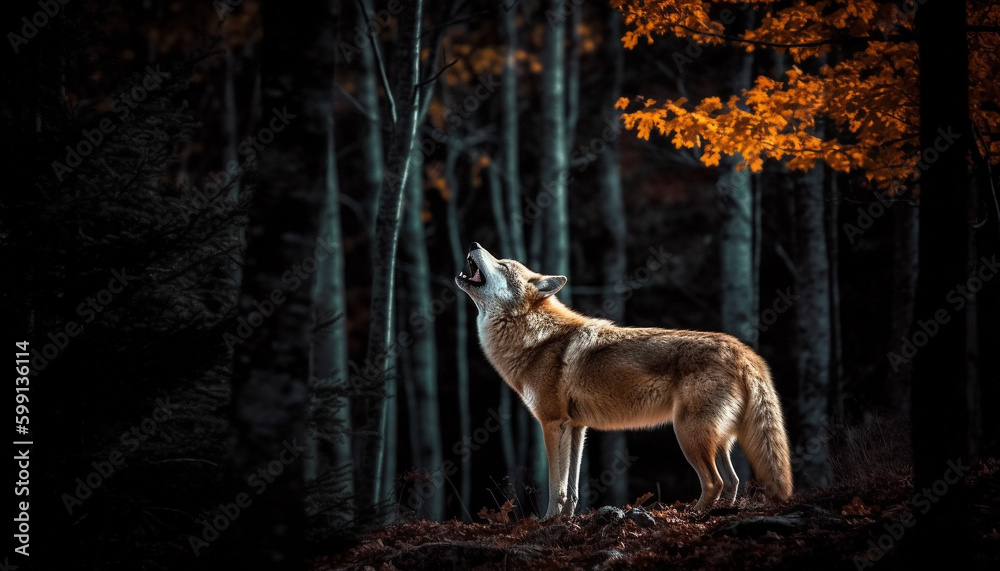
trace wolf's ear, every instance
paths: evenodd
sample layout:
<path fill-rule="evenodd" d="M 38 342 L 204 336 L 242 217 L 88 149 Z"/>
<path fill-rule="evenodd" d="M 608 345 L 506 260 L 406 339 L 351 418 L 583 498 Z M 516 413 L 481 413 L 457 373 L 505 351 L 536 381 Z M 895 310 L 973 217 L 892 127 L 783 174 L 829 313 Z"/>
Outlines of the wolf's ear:
<path fill-rule="evenodd" d="M 567 282 L 566 276 L 542 276 L 528 281 L 537 288 L 540 295 L 539 299 L 544 299 L 558 292 Z"/>

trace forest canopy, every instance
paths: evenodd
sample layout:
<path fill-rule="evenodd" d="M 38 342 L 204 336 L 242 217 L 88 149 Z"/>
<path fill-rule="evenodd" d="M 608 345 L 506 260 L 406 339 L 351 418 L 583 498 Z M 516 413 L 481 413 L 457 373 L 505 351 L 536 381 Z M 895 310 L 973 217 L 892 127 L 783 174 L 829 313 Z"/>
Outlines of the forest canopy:
<path fill-rule="evenodd" d="M 920 171 L 955 142 L 955 130 L 943 129 L 934 149 L 921 149 L 918 139 L 919 66 L 913 16 L 920 2 L 890 3 L 867 0 L 836 0 L 788 5 L 775 1 L 753 3 L 764 8 L 757 26 L 739 31 L 726 27 L 735 20 L 735 12 L 747 11 L 752 3 L 656 0 L 611 1 L 624 12 L 627 29 L 622 40 L 632 50 L 641 39 L 651 44 L 666 34 L 707 45 L 733 45 L 748 51 L 769 50 L 787 57 L 778 60 L 777 79 L 760 74 L 749 88 L 724 99 L 713 95 L 693 102 L 684 97 L 659 101 L 638 95 L 619 99 L 617 108 L 641 107 L 624 114 L 625 125 L 647 140 L 653 131 L 670 138 L 674 146 L 701 149 L 700 159 L 706 166 L 718 166 L 722 154 L 743 156 L 743 165 L 755 172 L 762 170 L 765 158 L 777 160 L 796 170 L 808 170 L 819 160 L 840 172 L 860 172 L 877 188 L 896 191 L 919 178 Z M 983 33 L 969 33 L 969 90 L 971 115 L 979 156 L 986 157 L 993 166 L 1000 158 L 1000 107 L 1000 86 L 995 79 L 1000 71 L 1000 37 L 994 32 L 1000 24 L 1000 7 L 990 2 L 970 2 L 968 24 L 983 29 Z M 674 53 L 681 63 L 686 55 Z"/>

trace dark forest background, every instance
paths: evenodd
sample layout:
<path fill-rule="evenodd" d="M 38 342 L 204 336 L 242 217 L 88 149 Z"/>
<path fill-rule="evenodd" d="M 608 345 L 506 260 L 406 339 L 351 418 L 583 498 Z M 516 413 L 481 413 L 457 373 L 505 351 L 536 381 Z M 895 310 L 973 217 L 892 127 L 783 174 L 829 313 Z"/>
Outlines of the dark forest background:
<path fill-rule="evenodd" d="M 478 512 L 513 505 L 512 517 L 528 518 L 546 505 L 546 463 L 538 425 L 485 359 L 476 343 L 475 308 L 453 284 L 471 241 L 541 272 L 570 276 L 559 298 L 578 311 L 626 324 L 729 332 L 753 347 L 770 363 L 788 421 L 797 492 L 903 471 L 935 481 L 953 458 L 969 463 L 997 455 L 1000 289 L 989 268 L 1000 244 L 992 157 L 976 157 L 967 106 L 940 87 L 940 105 L 920 112 L 927 125 L 961 124 L 957 158 L 931 164 L 920 191 L 908 177 L 894 196 L 874 187 L 863 173 L 841 173 L 823 165 L 802 172 L 770 160 L 759 173 L 737 168 L 736 158 L 710 168 L 662 135 L 643 140 L 621 125 L 619 97 L 700 97 L 738 93 L 757 75 L 779 76 L 791 64 L 780 52 L 702 45 L 668 36 L 625 50 L 621 12 L 599 2 L 347 2 L 288 4 L 148 0 L 143 2 L 20 3 L 3 28 L 27 40 L 8 49 L 3 76 L 3 154 L 10 175 L 0 207 L 4 324 L 10 341 L 31 342 L 30 398 L 32 560 L 70 554 L 81 568 L 171 568 L 188 559 L 212 567 L 236 552 L 254 564 L 288 546 L 322 552 L 350 546 L 368 529 L 412 519 L 479 521 Z M 699 484 L 668 427 L 647 432 L 591 433 L 585 453 L 581 510 L 630 502 L 649 491 L 663 503 L 694 500 Z M 58 13 L 24 31 L 42 5 L 58 4 Z M 913 125 L 914 154 L 934 141 Z M 848 57 L 855 46 L 846 42 L 828 57 Z M 930 74 L 956 68 L 925 59 Z M 940 308 L 951 323 L 927 325 Z M 948 27 L 933 36 L 948 50 Z"/>

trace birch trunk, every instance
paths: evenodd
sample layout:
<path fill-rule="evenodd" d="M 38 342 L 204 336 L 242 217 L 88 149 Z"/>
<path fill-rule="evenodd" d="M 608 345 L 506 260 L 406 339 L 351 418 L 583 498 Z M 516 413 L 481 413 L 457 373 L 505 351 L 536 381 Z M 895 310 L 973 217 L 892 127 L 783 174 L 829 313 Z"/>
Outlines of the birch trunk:
<path fill-rule="evenodd" d="M 421 153 L 416 152 L 411 155 L 412 172 L 407 181 L 405 215 L 402 241 L 404 259 L 410 264 L 407 276 L 408 314 L 401 326 L 409 328 L 412 341 L 409 347 L 411 377 L 403 378 L 404 382 L 412 387 L 413 401 L 410 411 L 416 422 L 411 424 L 411 448 L 414 465 L 429 472 L 440 471 L 443 462 L 441 424 L 438 399 L 437 358 L 434 315 L 432 310 L 431 275 L 422 219 L 423 193 L 423 162 Z M 428 497 L 420 496 L 420 514 L 435 522 L 444 519 L 444 488 L 436 487 Z"/>
<path fill-rule="evenodd" d="M 329 470 L 338 474 L 337 490 L 331 490 L 344 504 L 345 514 L 332 514 L 335 523 L 345 523 L 353 518 L 353 498 L 355 491 L 353 473 L 353 462 L 350 433 L 351 425 L 351 406 L 347 381 L 348 363 L 344 263 L 333 117 L 331 112 L 327 120 L 328 134 L 326 153 L 326 204 L 320 225 L 320 249 L 327 257 L 319 262 L 314 298 L 317 327 L 313 337 L 313 365 L 312 384 L 316 407 L 311 413 L 318 437 L 310 437 L 310 452 L 306 460 L 306 481 L 310 482 Z"/>
<path fill-rule="evenodd" d="M 390 136 L 386 173 L 379 196 L 374 230 L 375 238 L 373 249 L 373 279 L 371 293 L 370 325 L 366 367 L 382 374 L 373 375 L 380 382 L 384 382 L 398 348 L 394 333 L 394 291 L 398 242 L 401 223 L 403 190 L 410 172 L 410 155 L 416 135 L 419 107 L 418 92 L 421 38 L 422 0 L 403 3 L 397 40 L 394 48 L 393 61 L 396 67 L 392 86 L 396 112 Z M 383 500 L 383 473 L 385 445 L 385 434 L 379 434 L 367 448 L 364 463 L 372 468 L 371 478 L 362 480 L 372 484 L 365 500 L 374 506 Z M 370 398 L 368 428 L 380 431 L 386 426 L 386 400 L 376 395 Z"/>
<path fill-rule="evenodd" d="M 797 485 L 805 489 L 829 486 L 832 476 L 825 443 L 829 435 L 828 402 L 830 366 L 831 326 L 829 264 L 826 245 L 824 217 L 824 166 L 820 164 L 805 173 L 795 175 L 794 188 L 797 264 L 798 281 L 796 286 L 797 370 L 799 389 L 797 407 L 800 431 L 799 440 L 802 450 L 808 451 L 801 456 Z"/>
<path fill-rule="evenodd" d="M 627 223 L 624 203 L 620 165 L 619 138 L 621 126 L 612 139 L 607 142 L 606 150 L 597 157 L 598 177 L 601 191 L 600 204 L 608 242 L 604 255 L 604 293 L 602 297 L 602 311 L 607 318 L 618 324 L 623 324 L 625 316 L 625 300 L 614 291 L 615 284 L 627 274 Z M 623 66 L 623 44 L 617 39 L 621 37 L 621 16 L 618 10 L 608 9 L 605 14 L 608 19 L 608 38 L 606 54 L 611 67 L 603 104 L 604 125 L 616 125 L 620 123 L 619 112 L 614 109 L 615 102 L 622 92 Z M 627 449 L 627 433 L 620 431 L 600 433 L 601 465 L 604 470 L 610 468 L 617 459 L 616 453 L 624 453 Z M 624 472 L 617 475 L 607 487 L 604 500 L 611 505 L 622 506 L 628 502 L 628 472 Z"/>

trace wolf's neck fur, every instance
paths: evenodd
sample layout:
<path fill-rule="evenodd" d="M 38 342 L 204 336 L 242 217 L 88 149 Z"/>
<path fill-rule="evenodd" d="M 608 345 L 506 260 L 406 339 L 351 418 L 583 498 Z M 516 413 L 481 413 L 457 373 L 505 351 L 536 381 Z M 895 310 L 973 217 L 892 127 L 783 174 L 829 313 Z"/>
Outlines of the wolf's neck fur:
<path fill-rule="evenodd" d="M 545 343 L 552 337 L 577 328 L 591 319 L 571 310 L 553 296 L 537 303 L 526 311 L 518 312 L 495 308 L 487 312 L 481 312 L 477 319 L 480 343 L 488 359 L 514 389 L 520 391 L 516 367 L 523 362 L 523 356 L 531 349 Z"/>

